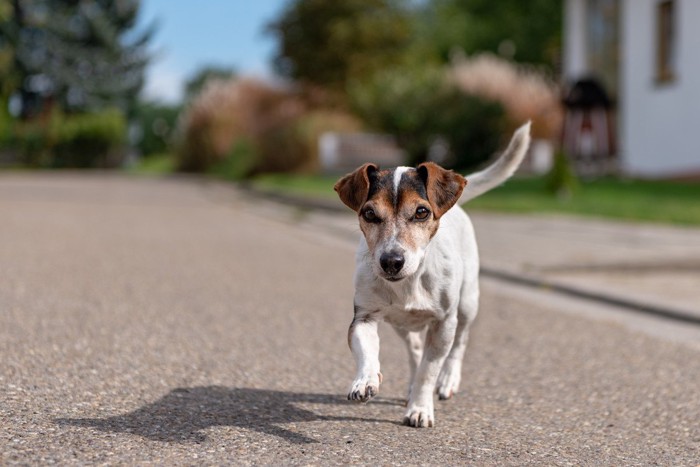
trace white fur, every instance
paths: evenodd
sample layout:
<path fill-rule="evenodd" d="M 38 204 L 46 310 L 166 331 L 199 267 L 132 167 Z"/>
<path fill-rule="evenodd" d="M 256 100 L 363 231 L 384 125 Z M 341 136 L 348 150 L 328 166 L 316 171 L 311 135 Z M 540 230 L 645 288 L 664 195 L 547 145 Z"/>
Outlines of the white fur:
<path fill-rule="evenodd" d="M 393 179 L 394 191 L 394 195 L 396 196 L 398 192 L 398 188 L 402 177 L 405 172 L 412 169 L 412 168 L 404 166 L 400 166 L 395 169 Z M 396 198 L 395 201 L 396 203 Z"/>
<path fill-rule="evenodd" d="M 530 132 L 531 122 L 529 121 L 516 130 L 508 146 L 504 152 L 495 163 L 483 170 L 467 176 L 468 183 L 461 196 L 457 204 L 462 204 L 498 186 L 507 180 L 517 169 L 526 155 L 530 142 Z"/>
<path fill-rule="evenodd" d="M 378 322 L 384 320 L 392 324 L 407 345 L 411 375 L 408 404 L 404 422 L 410 426 L 425 427 L 434 425 L 433 395 L 436 390 L 442 400 L 450 397 L 459 389 L 462 361 L 466 348 L 470 325 L 477 315 L 479 292 L 478 278 L 479 264 L 476 240 L 470 219 L 459 206 L 455 205 L 441 217 L 438 231 L 425 248 L 417 252 L 406 252 L 406 268 L 412 272 L 397 283 L 382 278 L 364 237 L 360 241 L 356 257 L 355 288 L 355 318 L 349 330 L 350 346 L 356 361 L 358 371 L 347 398 L 366 402 L 377 393 L 380 382 Z M 477 196 L 507 179 L 515 170 L 522 159 L 529 143 L 529 122 L 517 131 L 503 156 L 489 168 L 468 178 L 470 187 L 475 177 L 478 186 L 467 199 Z M 402 176 L 409 168 L 399 167 L 394 174 L 394 184 L 397 188 Z M 418 333 L 426 330 L 425 349 Z"/>

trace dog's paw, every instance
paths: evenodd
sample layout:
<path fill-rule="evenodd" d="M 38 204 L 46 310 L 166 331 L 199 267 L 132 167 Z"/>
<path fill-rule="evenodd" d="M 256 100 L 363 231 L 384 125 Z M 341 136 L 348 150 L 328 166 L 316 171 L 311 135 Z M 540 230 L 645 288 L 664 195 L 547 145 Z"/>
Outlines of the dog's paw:
<path fill-rule="evenodd" d="M 376 375 L 367 375 L 356 378 L 352 385 L 347 397 L 350 400 L 362 402 L 367 402 L 376 395 L 378 394 L 379 388 L 382 378 L 381 373 L 377 373 Z"/>
<path fill-rule="evenodd" d="M 444 364 L 437 381 L 436 386 L 436 391 L 440 400 L 445 400 L 449 399 L 458 391 L 461 377 L 461 364 L 448 360 Z"/>
<path fill-rule="evenodd" d="M 403 424 L 408 426 L 421 428 L 430 427 L 434 427 L 434 415 L 432 407 L 412 407 L 414 408 L 409 408 L 403 420 Z"/>

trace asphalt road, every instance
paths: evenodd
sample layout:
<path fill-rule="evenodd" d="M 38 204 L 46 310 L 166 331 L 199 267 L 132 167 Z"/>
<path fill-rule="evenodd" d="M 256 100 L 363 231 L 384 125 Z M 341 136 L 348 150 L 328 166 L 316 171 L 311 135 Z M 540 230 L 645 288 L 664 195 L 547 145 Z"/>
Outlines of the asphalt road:
<path fill-rule="evenodd" d="M 384 381 L 379 398 L 363 406 L 344 400 L 354 369 L 345 334 L 352 315 L 353 244 L 345 237 L 302 223 L 303 214 L 268 205 L 218 185 L 185 180 L 153 180 L 106 176 L 4 174 L 0 176 L 0 464 L 319 464 L 632 465 L 700 465 L 700 350 L 692 329 L 678 328 L 684 339 L 654 334 L 619 320 L 575 312 L 577 305 L 517 291 L 496 281 L 485 281 L 481 308 L 466 360 L 462 391 L 451 401 L 437 403 L 435 429 L 412 429 L 401 425 L 407 366 L 404 347 L 388 328 L 383 330 L 381 359 Z"/>

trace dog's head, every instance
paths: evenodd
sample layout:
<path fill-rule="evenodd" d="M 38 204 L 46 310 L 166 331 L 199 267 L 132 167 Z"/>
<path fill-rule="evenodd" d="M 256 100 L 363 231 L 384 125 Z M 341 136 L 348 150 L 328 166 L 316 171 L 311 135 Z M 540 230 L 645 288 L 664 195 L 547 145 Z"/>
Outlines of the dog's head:
<path fill-rule="evenodd" d="M 422 261 L 426 247 L 438 230 L 440 217 L 457 202 L 467 182 L 461 175 L 429 162 L 415 168 L 399 167 L 395 169 L 381 170 L 374 164 L 366 164 L 340 179 L 334 187 L 343 203 L 358 213 L 360 225 L 370 251 L 373 268 L 379 276 L 389 281 L 398 281 L 415 273 Z"/>

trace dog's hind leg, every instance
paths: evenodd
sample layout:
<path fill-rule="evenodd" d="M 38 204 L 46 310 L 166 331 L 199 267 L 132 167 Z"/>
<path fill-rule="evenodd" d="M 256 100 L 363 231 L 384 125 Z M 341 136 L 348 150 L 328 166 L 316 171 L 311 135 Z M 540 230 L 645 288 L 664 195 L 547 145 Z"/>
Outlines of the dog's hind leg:
<path fill-rule="evenodd" d="M 404 341 L 406 345 L 408 353 L 409 361 L 410 375 L 408 391 L 408 398 L 410 399 L 411 390 L 417 369 L 421 359 L 423 351 L 423 342 L 420 332 L 411 332 L 396 326 L 392 326 L 396 332 Z"/>
<path fill-rule="evenodd" d="M 416 427 L 434 427 L 434 418 L 433 395 L 440 370 L 452 344 L 457 323 L 456 315 L 452 314 L 442 321 L 435 321 L 429 325 L 425 339 L 425 345 L 421 361 L 417 368 L 403 424 Z"/>
<path fill-rule="evenodd" d="M 436 389 L 439 399 L 444 400 L 451 398 L 458 391 L 461 379 L 462 364 L 465 352 L 467 347 L 470 327 L 477 314 L 478 308 L 478 291 L 461 298 L 458 308 L 457 325 L 454 341 L 447 357 L 444 362 L 436 385 Z"/>

